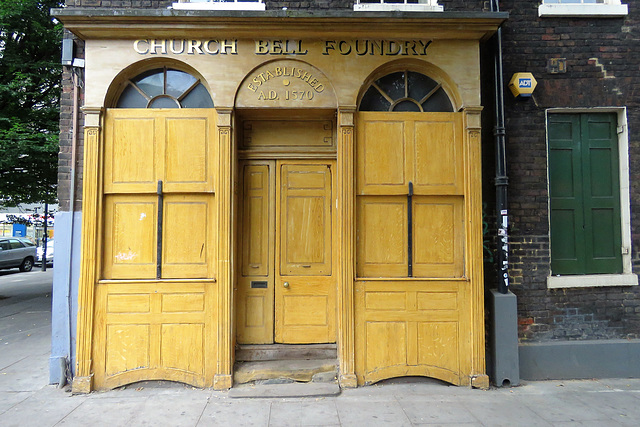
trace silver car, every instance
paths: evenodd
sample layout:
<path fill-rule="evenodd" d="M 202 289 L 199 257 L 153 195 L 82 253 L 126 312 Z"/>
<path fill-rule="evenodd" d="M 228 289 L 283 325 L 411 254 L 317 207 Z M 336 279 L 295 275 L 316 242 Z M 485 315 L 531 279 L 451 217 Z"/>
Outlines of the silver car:
<path fill-rule="evenodd" d="M 0 269 L 14 268 L 18 267 L 23 272 L 31 271 L 33 267 L 36 257 L 36 245 L 26 238 L 14 237 L 0 237 Z"/>

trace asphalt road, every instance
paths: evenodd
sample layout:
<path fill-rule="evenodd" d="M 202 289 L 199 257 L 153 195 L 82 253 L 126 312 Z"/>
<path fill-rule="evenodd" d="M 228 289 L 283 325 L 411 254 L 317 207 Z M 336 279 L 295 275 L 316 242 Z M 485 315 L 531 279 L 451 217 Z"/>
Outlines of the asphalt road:
<path fill-rule="evenodd" d="M 16 303 L 16 302 L 46 296 L 50 298 L 52 290 L 53 272 L 53 268 L 47 268 L 47 271 L 43 272 L 35 266 L 31 272 L 21 272 L 17 269 L 0 270 L 0 309 L 4 305 Z M 0 317 L 3 315 L 0 311 Z"/>

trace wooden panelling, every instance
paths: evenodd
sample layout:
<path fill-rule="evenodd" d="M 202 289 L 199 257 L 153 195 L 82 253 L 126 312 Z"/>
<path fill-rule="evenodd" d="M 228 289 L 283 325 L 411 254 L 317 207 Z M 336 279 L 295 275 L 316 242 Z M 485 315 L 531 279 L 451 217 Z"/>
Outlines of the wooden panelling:
<path fill-rule="evenodd" d="M 359 194 L 370 194 L 376 190 L 387 192 L 392 191 L 392 186 L 406 187 L 408 181 L 406 167 L 406 150 L 411 148 L 406 146 L 405 123 L 397 120 L 397 115 L 395 120 L 363 121 L 359 128 L 358 149 L 358 184 Z"/>
<path fill-rule="evenodd" d="M 400 196 L 382 196 L 370 197 L 360 196 L 357 200 L 357 217 L 356 264 L 358 277 L 407 277 L 408 271 L 407 198 Z"/>
<path fill-rule="evenodd" d="M 163 251 L 162 278 L 202 278 L 215 277 L 215 255 L 216 251 L 215 238 L 215 197 L 211 195 L 166 195 L 164 199 L 163 232 Z"/>
<path fill-rule="evenodd" d="M 366 343 L 366 367 L 401 367 L 407 365 L 407 326 L 406 322 L 379 322 L 373 321 L 367 323 L 365 327 Z"/>
<path fill-rule="evenodd" d="M 100 323 L 96 325 L 96 341 L 94 345 L 95 362 L 94 371 L 97 388 L 110 388 L 138 380 L 142 377 L 180 381 L 203 387 L 211 386 L 217 362 L 217 352 L 215 342 L 215 324 L 216 284 L 212 281 L 205 282 L 197 281 L 184 282 L 176 281 L 164 283 L 156 281 L 134 282 L 105 281 L 98 284 L 97 303 L 106 302 L 97 305 L 96 318 Z"/>
<path fill-rule="evenodd" d="M 271 180 L 269 165 L 263 164 L 245 165 L 242 170 L 244 179 L 243 184 L 242 225 L 242 232 L 240 239 L 242 246 L 242 276 L 267 276 L 269 272 L 270 249 L 272 249 L 273 241 L 270 231 L 270 210 L 274 203 L 271 199 L 275 194 Z"/>
<path fill-rule="evenodd" d="M 183 191 L 192 192 L 209 191 L 213 190 L 213 176 L 212 165 L 215 159 L 211 150 L 210 120 L 206 117 L 169 117 L 165 118 L 166 134 L 166 144 L 164 152 L 164 159 L 165 169 L 164 173 L 165 191 L 170 192 Z"/>
<path fill-rule="evenodd" d="M 413 203 L 413 250 L 413 271 L 414 277 L 461 277 L 464 272 L 464 244 L 463 197 L 437 197 L 415 196 Z"/>
<path fill-rule="evenodd" d="M 462 143 L 459 115 L 442 113 L 442 120 L 417 120 L 413 121 L 415 138 L 413 148 L 414 191 L 418 194 L 426 194 L 435 193 L 439 194 L 448 193 L 454 194 L 462 192 L 463 172 L 461 158 L 461 151 Z"/>
<path fill-rule="evenodd" d="M 246 150 L 257 150 L 272 151 L 276 150 L 289 151 L 331 151 L 335 150 L 333 122 L 329 120 L 244 120 L 243 124 L 243 141 L 241 149 Z"/>
<path fill-rule="evenodd" d="M 105 192 L 135 192 L 154 191 L 157 173 L 155 160 L 158 147 L 155 142 L 158 137 L 156 127 L 156 120 L 152 117 L 115 117 L 109 121 L 105 131 Z"/>
<path fill-rule="evenodd" d="M 107 325 L 106 337 L 108 344 L 106 351 L 105 376 L 111 376 L 142 367 L 146 367 L 150 366 L 150 325 L 140 325 L 130 324 L 128 325 Z"/>
<path fill-rule="evenodd" d="M 133 197 L 126 195 L 111 195 L 104 198 L 104 239 L 103 264 L 104 268 L 102 277 L 107 279 L 154 278 L 156 274 L 156 244 L 157 214 L 156 197 L 150 195 Z"/>
<path fill-rule="evenodd" d="M 161 326 L 160 365 L 166 369 L 179 370 L 189 373 L 199 375 L 204 374 L 204 324 L 164 324 Z M 181 352 L 176 352 L 176 348 L 180 348 Z"/>
<path fill-rule="evenodd" d="M 430 195 L 463 194 L 464 163 L 462 152 L 462 116 L 456 113 L 403 113 L 401 117 L 396 113 L 362 112 L 358 114 L 357 161 L 357 195 L 381 195 L 408 194 L 408 182 L 413 182 L 415 194 Z"/>
<path fill-rule="evenodd" d="M 327 165 L 303 165 L 283 164 L 280 171 L 280 266 L 280 273 L 284 275 L 330 275 L 332 263 L 332 239 L 331 204 L 332 186 L 331 171 Z"/>
<path fill-rule="evenodd" d="M 198 293 L 177 293 L 175 294 L 167 293 L 162 296 L 162 313 L 181 312 L 200 312 L 204 311 L 205 307 L 204 294 Z"/>
<path fill-rule="evenodd" d="M 146 294 L 110 294 L 107 298 L 107 312 L 112 313 L 146 313 L 150 311 L 150 295 Z"/>
<path fill-rule="evenodd" d="M 464 384 L 469 380 L 464 373 L 470 369 L 470 341 L 460 338 L 469 328 L 467 313 L 469 309 L 468 280 L 456 280 L 452 281 L 404 279 L 395 280 L 356 281 L 356 339 L 358 351 L 356 362 L 359 383 L 374 382 L 384 378 L 405 375 L 427 375 L 457 384 Z"/>
<path fill-rule="evenodd" d="M 415 364 L 434 366 L 454 372 L 459 372 L 458 360 L 459 356 L 457 349 L 459 341 L 457 322 L 417 322 L 417 363 Z"/>

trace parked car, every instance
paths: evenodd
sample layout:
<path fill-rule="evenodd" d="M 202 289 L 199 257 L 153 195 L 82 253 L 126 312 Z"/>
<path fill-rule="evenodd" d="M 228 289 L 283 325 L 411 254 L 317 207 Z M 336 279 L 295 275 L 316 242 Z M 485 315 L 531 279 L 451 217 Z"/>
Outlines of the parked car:
<path fill-rule="evenodd" d="M 46 247 L 46 264 L 49 265 L 49 264 L 53 265 L 54 249 L 54 243 L 53 239 L 48 239 Z M 43 247 L 38 245 L 36 253 L 36 264 L 41 265 L 42 261 Z"/>
<path fill-rule="evenodd" d="M 23 272 L 31 271 L 33 267 L 36 257 L 36 245 L 27 238 L 15 237 L 0 237 L 0 269 L 14 268 L 18 268 Z"/>

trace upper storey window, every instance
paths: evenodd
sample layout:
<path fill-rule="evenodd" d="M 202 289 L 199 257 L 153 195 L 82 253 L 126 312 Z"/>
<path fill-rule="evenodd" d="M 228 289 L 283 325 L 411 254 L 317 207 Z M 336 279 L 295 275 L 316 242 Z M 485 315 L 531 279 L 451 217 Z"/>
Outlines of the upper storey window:
<path fill-rule="evenodd" d="M 439 12 L 443 11 L 443 6 L 438 5 L 437 0 L 356 0 L 354 7 L 354 11 L 424 11 Z"/>
<path fill-rule="evenodd" d="M 173 3 L 172 8 L 178 10 L 242 10 L 265 11 L 265 5 L 263 0 L 179 0 L 179 2 Z"/>
<path fill-rule="evenodd" d="M 543 2 L 539 7 L 539 16 L 574 17 L 590 17 L 594 16 L 607 17 L 611 17 L 624 16 L 628 14 L 628 8 L 626 4 L 621 4 L 621 0 L 543 0 Z"/>

